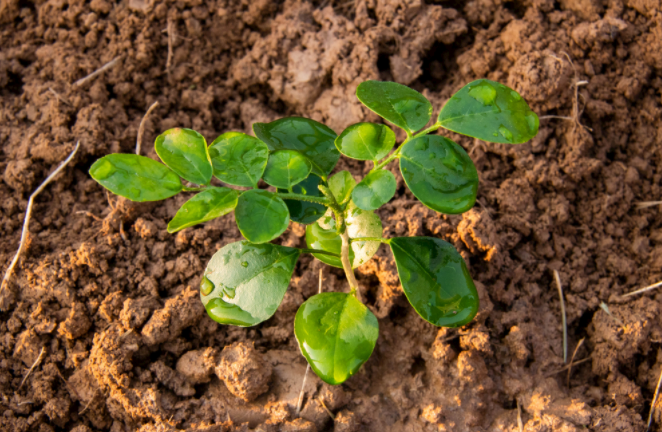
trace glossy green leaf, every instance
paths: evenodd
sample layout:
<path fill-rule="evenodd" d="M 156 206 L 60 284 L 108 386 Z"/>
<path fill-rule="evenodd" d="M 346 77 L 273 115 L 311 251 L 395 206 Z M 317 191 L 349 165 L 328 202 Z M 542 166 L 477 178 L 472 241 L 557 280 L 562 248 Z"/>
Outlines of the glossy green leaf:
<path fill-rule="evenodd" d="M 297 200 L 292 200 L 284 199 L 290 214 L 290 220 L 304 224 L 309 224 L 314 222 L 320 218 L 325 213 L 327 209 L 324 205 Z M 309 195 L 315 197 L 323 197 L 322 193 L 318 189 L 321 179 L 314 174 L 310 174 L 305 180 L 293 186 L 293 193 L 304 195 Z M 287 189 L 277 189 L 281 193 L 287 193 Z"/>
<path fill-rule="evenodd" d="M 479 299 L 475 286 L 462 257 L 450 243 L 436 238 L 426 237 L 400 237 L 389 240 L 404 291 L 410 303 L 422 318 L 436 326 L 457 327 L 469 323 L 477 313 L 479 306 Z"/>
<path fill-rule="evenodd" d="M 263 175 L 269 155 L 269 150 L 266 144 L 254 137 L 238 132 L 226 132 L 214 140 L 208 149 L 214 171 L 214 176 L 227 184 L 246 187 L 256 187 L 259 180 Z"/>
<path fill-rule="evenodd" d="M 328 210 L 326 214 L 317 222 L 306 227 L 306 243 L 308 248 L 317 249 L 339 254 L 341 249 L 341 238 L 337 233 L 332 211 Z M 350 239 L 365 237 L 382 237 L 382 223 L 378 216 L 372 211 L 365 211 L 357 207 L 350 201 L 346 211 L 346 218 L 347 232 Z M 373 241 L 352 242 L 349 252 L 349 259 L 354 269 L 369 260 L 378 250 L 381 242 Z M 319 254 L 312 254 L 319 260 L 334 267 L 343 268 L 339 257 Z"/>
<path fill-rule="evenodd" d="M 406 86 L 394 82 L 366 81 L 358 85 L 356 93 L 359 100 L 371 110 L 383 118 L 410 133 L 420 130 L 428 123 L 432 114 L 432 106 L 428 99 L 418 92 Z"/>
<path fill-rule="evenodd" d="M 270 192 L 265 190 L 254 189 L 242 193 L 238 200 L 235 212 L 235 217 L 239 230 L 246 239 L 253 243 L 264 243 L 272 240 L 279 236 L 287 229 L 289 222 L 289 215 L 287 207 L 281 198 Z"/>
<path fill-rule="evenodd" d="M 485 79 L 480 79 L 468 84 L 452 96 L 442 109 L 438 117 L 438 121 L 444 128 L 486 141 L 498 143 L 515 144 L 523 143 L 534 137 L 538 132 L 539 120 L 537 116 L 529 107 L 527 103 L 517 92 L 502 84 Z"/>
<path fill-rule="evenodd" d="M 352 201 L 360 208 L 364 210 L 376 210 L 391 199 L 394 195 L 396 190 L 396 181 L 394 175 L 389 171 L 381 169 L 369 173 L 354 189 L 352 193 Z"/>
<path fill-rule="evenodd" d="M 181 181 L 178 175 L 166 166 L 150 158 L 132 154 L 111 154 L 98 159 L 91 167 L 89 171 L 91 177 L 107 189 L 115 194 L 138 202 L 163 200 L 179 193 L 182 189 Z"/>
<path fill-rule="evenodd" d="M 187 201 L 177 212 L 175 216 L 169 223 L 167 229 L 169 233 L 174 233 L 188 227 L 214 219 L 224 215 L 234 210 L 237 204 L 238 196 L 235 190 L 224 187 L 211 187 L 197 194 Z"/>
<path fill-rule="evenodd" d="M 472 207 L 476 199 L 478 183 L 478 176 L 477 171 L 472 161 L 462 147 L 447 138 L 437 135 L 427 135 L 415 139 L 405 144 L 401 152 L 400 161 L 400 168 L 405 182 L 414 195 L 426 206 L 441 213 L 452 214 L 462 213 Z"/>
<path fill-rule="evenodd" d="M 196 184 L 204 185 L 209 184 L 212 176 L 213 170 L 207 148 L 206 142 L 203 136 L 194 130 L 182 128 L 175 128 L 166 131 L 157 137 L 155 143 L 155 151 L 164 163 L 180 176 L 185 179 Z"/>
<path fill-rule="evenodd" d="M 312 169 L 312 164 L 307 158 L 297 151 L 291 150 L 279 150 L 272 153 L 269 158 L 263 178 L 266 183 L 277 188 L 288 189 L 308 177 Z"/>
<path fill-rule="evenodd" d="M 267 144 L 271 151 L 287 149 L 299 151 L 312 163 L 312 172 L 325 180 L 337 162 L 340 155 L 334 144 L 334 140 L 337 136 L 335 132 L 326 126 L 313 120 L 299 117 L 288 117 L 268 123 L 253 123 L 253 130 L 258 138 Z"/>
<path fill-rule="evenodd" d="M 357 123 L 346 128 L 335 141 L 335 145 L 340 152 L 348 157 L 360 160 L 370 160 L 377 161 L 387 156 L 393 147 L 396 139 L 393 131 L 386 125 L 371 123 Z"/>
<path fill-rule="evenodd" d="M 328 292 L 315 295 L 302 304 L 296 314 L 294 326 L 295 334 L 301 350 L 314 372 L 326 383 L 334 385 L 340 384 L 356 373 L 372 354 L 379 334 L 379 327 L 377 319 L 371 311 L 351 294 L 335 292 Z"/>
<path fill-rule="evenodd" d="M 241 326 L 253 326 L 268 319 L 274 314 L 281 302 L 288 287 L 295 266 L 301 250 L 273 244 L 253 244 L 246 241 L 242 241 L 226 245 L 214 254 L 207 265 L 200 287 L 202 302 L 211 318 L 220 323 Z"/>
<path fill-rule="evenodd" d="M 356 185 L 356 182 L 351 174 L 347 171 L 343 170 L 333 175 L 328 182 L 328 186 L 331 192 L 338 203 L 338 204 L 342 205 L 349 201 L 352 191 Z"/>

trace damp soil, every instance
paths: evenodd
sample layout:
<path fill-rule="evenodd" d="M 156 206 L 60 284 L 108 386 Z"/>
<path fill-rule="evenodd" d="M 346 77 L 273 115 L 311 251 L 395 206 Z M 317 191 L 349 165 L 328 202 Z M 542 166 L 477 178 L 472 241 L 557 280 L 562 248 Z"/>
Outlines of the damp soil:
<path fill-rule="evenodd" d="M 452 1 L 394 0 L 317 1 L 137 0 L 6 0 L 0 4 L 0 264 L 4 271 L 16 251 L 28 196 L 80 140 L 80 149 L 71 165 L 36 199 L 27 247 L 0 300 L 0 429 L 4 431 L 464 431 L 644 431 L 662 364 L 662 290 L 622 299 L 625 292 L 662 280 L 662 214 L 659 206 L 638 209 L 637 202 L 662 200 L 662 8 L 657 0 L 490 0 Z M 394 163 L 390 168 L 399 181 L 395 199 L 380 210 L 385 236 L 432 236 L 452 242 L 466 260 L 481 297 L 481 309 L 473 323 L 458 329 L 439 329 L 421 320 L 405 301 L 390 251 L 382 245 L 375 258 L 356 272 L 368 306 L 379 319 L 380 335 L 373 357 L 347 383 L 332 388 L 309 373 L 299 415 L 296 406 L 306 367 L 295 340 L 292 323 L 298 306 L 317 291 L 320 268 L 325 291 L 348 289 L 342 273 L 307 257 L 301 258 L 284 301 L 272 319 L 252 328 L 220 326 L 207 317 L 196 292 L 205 263 L 218 248 L 242 238 L 231 215 L 169 236 L 165 226 L 187 197 L 179 196 L 162 203 L 137 205 L 109 196 L 86 173 L 93 161 L 110 152 L 134 152 L 140 120 L 153 101 L 160 104 L 146 122 L 143 154 L 156 158 L 151 144 L 158 133 L 175 126 L 197 129 L 209 140 L 228 130 L 249 131 L 251 124 L 299 114 L 325 123 L 337 132 L 357 121 L 379 121 L 355 99 L 355 86 L 367 79 L 394 80 L 420 90 L 438 108 L 465 83 L 484 76 L 517 89 L 542 118 L 539 136 L 520 146 L 495 145 L 448 133 L 469 152 L 481 174 L 477 206 L 462 215 L 444 216 L 422 206 L 406 188 Z M 559 271 L 567 311 L 568 355 L 580 363 L 565 371 L 560 304 L 553 271 Z M 303 247 L 303 227 L 293 224 L 278 242 Z M 359 177 L 370 168 L 362 162 L 342 160 L 337 166 Z M 79 86 L 73 83 L 116 58 L 116 65 Z M 653 408 L 653 429 L 662 424 L 662 403 Z"/>

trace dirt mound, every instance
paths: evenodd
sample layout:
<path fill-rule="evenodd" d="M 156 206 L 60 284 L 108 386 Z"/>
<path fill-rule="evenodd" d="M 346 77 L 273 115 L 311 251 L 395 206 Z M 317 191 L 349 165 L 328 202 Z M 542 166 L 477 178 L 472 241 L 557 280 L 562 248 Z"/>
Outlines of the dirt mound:
<path fill-rule="evenodd" d="M 28 195 L 80 140 L 81 148 L 72 164 L 36 199 L 29 245 L 7 289 L 0 296 L 0 429 L 11 431 L 236 431 L 518 431 L 518 406 L 525 431 L 642 431 L 662 365 L 662 291 L 621 300 L 623 293 L 662 279 L 662 216 L 657 206 L 638 210 L 636 202 L 662 200 L 662 8 L 652 0 L 514 0 L 429 1 L 415 0 L 296 1 L 98 0 L 7 0 L 0 5 L 1 224 L 0 262 L 5 269 L 16 251 Z M 338 132 L 353 122 L 379 120 L 359 104 L 353 92 L 366 79 L 394 80 L 417 88 L 438 107 L 465 83 L 483 76 L 517 88 L 541 117 L 540 134 L 530 143 L 518 146 L 493 145 L 450 133 L 471 155 L 481 176 L 477 207 L 460 216 L 443 216 L 420 205 L 405 187 L 395 163 L 390 168 L 398 180 L 396 198 L 380 210 L 385 236 L 428 235 L 451 241 L 466 259 L 482 298 L 478 319 L 460 330 L 438 329 L 421 320 L 406 303 L 390 252 L 384 247 L 357 274 L 368 304 L 381 321 L 376 352 L 358 374 L 339 387 L 330 387 L 309 373 L 300 416 L 296 407 L 305 369 L 293 333 L 293 318 L 300 303 L 316 292 L 320 262 L 302 257 L 283 303 L 273 318 L 254 328 L 221 327 L 206 317 L 196 291 L 204 264 L 218 248 L 241 238 L 231 215 L 169 236 L 164 228 L 186 196 L 160 203 L 135 205 L 109 196 L 86 173 L 93 160 L 110 152 L 133 152 L 141 116 L 155 100 L 160 104 L 146 124 L 143 153 L 156 158 L 151 143 L 159 132 L 175 126 L 194 128 L 211 140 L 226 130 L 250 130 L 251 123 L 289 115 L 303 115 L 325 123 Z M 570 375 L 564 370 L 560 308 L 553 271 L 558 270 L 565 291 L 570 355 L 583 339 Z M 346 289 L 342 272 L 324 266 L 324 291 Z M 303 228 L 294 224 L 279 241 L 302 248 Z M 338 166 L 360 176 L 370 168 L 360 161 L 342 160 Z M 72 84 L 115 58 L 115 65 L 79 86 Z M 37 365 L 22 387 L 23 377 L 39 358 Z M 653 420 L 662 423 L 659 403 Z M 607 302 L 612 317 L 599 307 Z"/>

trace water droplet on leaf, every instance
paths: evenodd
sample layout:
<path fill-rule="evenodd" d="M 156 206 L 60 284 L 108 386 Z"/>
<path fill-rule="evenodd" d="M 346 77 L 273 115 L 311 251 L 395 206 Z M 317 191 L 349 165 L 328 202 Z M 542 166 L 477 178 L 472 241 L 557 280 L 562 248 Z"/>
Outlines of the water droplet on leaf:
<path fill-rule="evenodd" d="M 474 87 L 469 90 L 468 94 L 481 103 L 486 106 L 491 105 L 495 102 L 496 96 L 496 90 L 491 84 L 487 83 L 481 83 Z"/>
<path fill-rule="evenodd" d="M 248 267 L 248 262 L 244 261 L 242 262 L 241 263 L 242 267 Z"/>
<path fill-rule="evenodd" d="M 518 101 L 522 98 L 521 97 L 517 92 L 513 91 L 510 92 L 512 97 L 517 101 Z"/>
<path fill-rule="evenodd" d="M 507 141 L 512 142 L 513 139 L 513 135 L 511 131 L 507 128 L 505 126 L 501 125 L 498 130 L 499 132 Z"/>
<path fill-rule="evenodd" d="M 205 276 L 203 276 L 200 286 L 200 290 L 203 295 L 208 295 L 212 292 L 215 287 L 213 283 Z"/>

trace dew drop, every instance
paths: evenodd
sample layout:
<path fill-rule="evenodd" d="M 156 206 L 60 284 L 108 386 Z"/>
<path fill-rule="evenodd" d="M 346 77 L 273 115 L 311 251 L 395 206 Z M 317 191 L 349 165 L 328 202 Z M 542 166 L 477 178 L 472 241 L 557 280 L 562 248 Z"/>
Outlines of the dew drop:
<path fill-rule="evenodd" d="M 529 130 L 533 133 L 537 133 L 537 132 L 539 125 L 539 120 L 536 114 L 532 112 L 531 112 L 524 117 L 526 118 L 529 128 Z"/>
<path fill-rule="evenodd" d="M 114 170 L 113 168 L 113 164 L 107 160 L 104 160 L 98 164 L 95 168 L 94 173 L 94 177 L 98 180 L 103 180 L 109 177 L 113 174 Z"/>
<path fill-rule="evenodd" d="M 501 125 L 498 130 L 499 132 L 507 141 L 512 142 L 513 138 L 513 135 L 511 131 L 502 125 Z"/>
<path fill-rule="evenodd" d="M 521 98 L 521 96 L 516 92 L 512 90 L 511 91 L 511 96 L 517 101 L 519 101 Z"/>
<path fill-rule="evenodd" d="M 497 137 L 498 135 L 497 131 L 496 133 L 495 131 L 493 134 L 494 137 Z"/>
<path fill-rule="evenodd" d="M 206 296 L 210 294 L 213 290 L 215 287 L 213 283 L 205 276 L 203 276 L 200 286 L 200 290 L 202 294 Z"/>
<path fill-rule="evenodd" d="M 227 297 L 231 299 L 234 299 L 236 294 L 236 289 L 234 288 L 228 287 L 224 287 L 224 292 Z"/>
<path fill-rule="evenodd" d="M 476 100 L 480 102 L 486 106 L 494 104 L 496 97 L 496 90 L 493 86 L 488 83 L 482 83 L 474 87 L 469 90 L 468 94 Z"/>
<path fill-rule="evenodd" d="M 248 262 L 244 261 L 241 262 L 242 267 L 248 267 Z"/>

